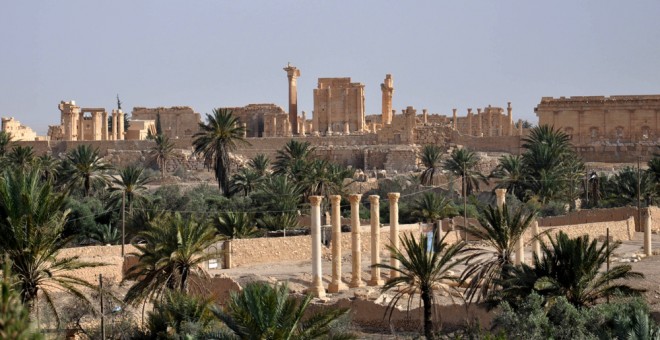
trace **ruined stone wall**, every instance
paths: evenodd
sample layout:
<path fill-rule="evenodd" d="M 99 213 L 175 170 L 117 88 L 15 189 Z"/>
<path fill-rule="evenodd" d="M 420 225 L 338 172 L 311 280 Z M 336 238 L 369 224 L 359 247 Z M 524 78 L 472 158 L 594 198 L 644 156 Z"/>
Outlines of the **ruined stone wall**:
<path fill-rule="evenodd" d="M 237 117 L 239 121 L 247 125 L 247 137 L 265 137 L 264 132 L 264 116 L 269 114 L 286 115 L 286 113 L 283 108 L 275 104 L 250 104 L 243 107 L 228 107 L 224 108 L 232 111 L 233 115 Z"/>
<path fill-rule="evenodd" d="M 571 212 L 565 215 L 548 217 L 538 219 L 539 226 L 545 227 L 591 223 L 597 223 L 615 221 L 626 220 L 632 217 L 635 221 L 634 225 L 636 231 L 642 231 L 642 230 L 638 222 L 638 215 L 636 207 L 628 206 L 627 207 L 623 207 L 603 209 L 593 209 Z M 660 210 L 656 207 L 651 207 L 651 213 L 652 219 L 656 217 L 660 223 Z M 660 228 L 660 226 L 655 225 L 654 229 Z"/>
<path fill-rule="evenodd" d="M 350 78 L 318 78 L 318 86 L 314 92 L 313 130 L 321 133 L 332 132 L 345 132 L 345 124 L 348 124 L 348 128 L 350 132 L 359 132 L 363 131 L 365 122 L 364 85 L 360 83 L 352 83 Z"/>
<path fill-rule="evenodd" d="M 454 132 L 451 139 L 452 143 L 466 147 L 471 150 L 485 152 L 504 152 L 514 154 L 518 154 L 522 152 L 520 148 L 522 144 L 520 136 L 509 136 L 487 137 L 479 137 L 467 136 Z"/>
<path fill-rule="evenodd" d="M 192 108 L 186 106 L 168 107 L 162 107 L 154 108 L 134 107 L 132 113 L 132 119 L 141 120 L 152 120 L 157 122 L 160 115 L 160 123 L 163 134 L 172 139 L 190 137 L 199 130 L 199 123 L 202 121 L 199 113 L 195 113 Z"/>
<path fill-rule="evenodd" d="M 623 220 L 613 220 L 602 222 L 583 223 L 579 224 L 566 225 L 547 227 L 540 227 L 539 230 L 542 233 L 547 232 L 549 237 L 554 239 L 559 232 L 564 232 L 571 238 L 575 238 L 584 235 L 588 235 L 592 239 L 604 240 L 607 234 L 607 230 L 609 227 L 609 234 L 612 239 L 616 241 L 622 241 L 633 240 L 635 232 L 634 219 L 632 216 Z M 531 233 L 527 232 L 525 235 L 526 242 L 530 242 L 532 237 Z"/>
<path fill-rule="evenodd" d="M 637 95 L 633 96 L 581 96 L 553 98 L 544 96 L 539 104 L 534 110 L 539 118 L 539 125 L 550 125 L 567 133 L 575 145 L 582 145 L 593 142 L 606 140 L 619 143 L 632 143 L 642 141 L 657 142 L 660 137 L 660 95 Z"/>

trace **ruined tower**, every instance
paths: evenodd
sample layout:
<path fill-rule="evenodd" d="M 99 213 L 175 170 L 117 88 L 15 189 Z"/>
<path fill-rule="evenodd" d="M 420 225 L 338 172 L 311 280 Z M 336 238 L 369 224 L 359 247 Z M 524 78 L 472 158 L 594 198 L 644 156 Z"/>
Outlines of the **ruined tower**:
<path fill-rule="evenodd" d="M 295 135 L 299 134 L 298 127 L 297 102 L 297 79 L 300 75 L 300 70 L 295 67 L 289 64 L 283 69 L 287 72 L 289 89 L 289 121 L 291 128 L 291 133 Z"/>
<path fill-rule="evenodd" d="M 381 83 L 382 97 L 382 124 L 385 125 L 391 124 L 392 120 L 392 100 L 394 88 L 393 85 L 393 80 L 391 74 L 386 74 L 386 76 L 383 83 Z"/>

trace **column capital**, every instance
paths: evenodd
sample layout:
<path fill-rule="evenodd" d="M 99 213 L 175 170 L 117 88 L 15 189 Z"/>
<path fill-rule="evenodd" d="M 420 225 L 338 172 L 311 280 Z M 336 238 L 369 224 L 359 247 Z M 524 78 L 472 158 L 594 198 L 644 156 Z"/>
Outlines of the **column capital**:
<path fill-rule="evenodd" d="M 330 198 L 331 204 L 339 204 L 341 200 L 341 195 L 330 195 Z"/>
<path fill-rule="evenodd" d="M 355 203 L 359 203 L 360 200 L 362 196 L 361 194 L 351 194 L 350 193 L 349 198 L 350 203 L 354 204 Z"/>
<path fill-rule="evenodd" d="M 320 204 L 323 198 L 323 196 L 309 196 L 309 200 L 312 206 L 320 206 Z"/>
<path fill-rule="evenodd" d="M 370 195 L 369 198 L 370 203 L 373 204 L 378 204 L 380 199 L 380 196 L 378 195 Z"/>
<path fill-rule="evenodd" d="M 388 193 L 388 198 L 390 201 L 394 201 L 396 202 L 398 201 L 400 197 L 400 193 L 396 192 L 392 192 Z"/>

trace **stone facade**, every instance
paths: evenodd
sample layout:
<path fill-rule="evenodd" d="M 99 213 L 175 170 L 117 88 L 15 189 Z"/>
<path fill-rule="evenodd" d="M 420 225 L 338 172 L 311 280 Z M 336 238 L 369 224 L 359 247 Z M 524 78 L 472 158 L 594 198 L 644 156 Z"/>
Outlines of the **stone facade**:
<path fill-rule="evenodd" d="M 143 140 L 147 139 L 150 135 L 153 136 L 157 135 L 156 122 L 153 120 L 135 120 L 131 119 L 129 127 L 126 132 L 126 140 Z"/>
<path fill-rule="evenodd" d="M 2 120 L 1 131 L 8 133 L 11 137 L 13 141 L 33 141 L 37 140 L 37 136 L 35 132 L 30 128 L 23 125 L 12 117 L 8 118 L 3 117 Z"/>
<path fill-rule="evenodd" d="M 124 114 L 122 110 L 112 110 L 111 121 L 110 128 L 108 125 L 108 114 L 106 110 L 102 108 L 82 108 L 76 105 L 75 101 L 66 102 L 62 100 L 58 106 L 61 114 L 61 124 L 58 126 L 49 126 L 48 136 L 50 140 L 79 141 L 121 140 L 125 140 L 124 119 Z"/>
<path fill-rule="evenodd" d="M 236 116 L 241 123 L 245 124 L 247 137 L 284 137 L 291 134 L 287 134 L 289 122 L 289 117 L 282 107 L 272 104 L 250 104 L 243 107 L 226 107 L 225 109 L 231 110 L 234 116 Z"/>
<path fill-rule="evenodd" d="M 637 95 L 633 96 L 585 96 L 552 98 L 544 96 L 535 111 L 539 119 L 539 125 L 550 125 L 567 133 L 575 145 L 582 145 L 599 142 L 635 143 L 640 142 L 657 142 L 660 137 L 659 130 L 660 106 L 660 95 Z"/>
<path fill-rule="evenodd" d="M 201 117 L 199 113 L 195 113 L 191 107 L 185 106 L 177 106 L 168 108 L 162 107 L 154 108 L 134 107 L 132 113 L 132 119 L 139 120 L 152 120 L 158 122 L 160 119 L 160 124 L 163 134 L 172 139 L 190 137 L 199 131 L 199 124 L 201 121 Z"/>
<path fill-rule="evenodd" d="M 364 85 L 360 83 L 353 83 L 349 77 L 344 78 L 318 78 L 318 86 L 314 91 L 313 131 L 323 134 L 341 133 L 346 134 L 357 132 L 363 132 L 365 129 L 365 102 Z"/>

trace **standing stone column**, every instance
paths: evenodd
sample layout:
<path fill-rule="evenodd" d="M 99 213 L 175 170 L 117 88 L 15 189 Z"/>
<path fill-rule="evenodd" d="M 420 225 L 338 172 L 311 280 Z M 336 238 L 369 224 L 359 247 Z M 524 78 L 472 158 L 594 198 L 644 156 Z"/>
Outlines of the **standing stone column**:
<path fill-rule="evenodd" d="M 652 255 L 652 243 L 651 245 L 652 235 L 651 231 L 652 229 L 652 222 L 651 218 L 650 209 L 646 208 L 643 213 L 643 217 L 644 235 L 644 253 L 647 257 Z"/>
<path fill-rule="evenodd" d="M 477 135 L 478 137 L 482 137 L 484 136 L 483 129 L 482 109 L 481 108 L 477 108 L 478 129 Z"/>
<path fill-rule="evenodd" d="M 469 136 L 472 136 L 473 131 L 472 130 L 472 109 L 470 108 L 468 108 L 467 118 L 468 122 L 467 133 Z"/>
<path fill-rule="evenodd" d="M 502 210 L 505 202 L 506 196 L 506 189 L 497 189 L 495 190 L 497 201 L 497 205 L 498 209 Z"/>
<path fill-rule="evenodd" d="M 392 110 L 392 100 L 394 88 L 393 85 L 393 80 L 391 74 L 386 74 L 386 76 L 383 83 L 381 83 L 382 99 L 381 118 L 381 122 L 383 126 L 391 124 L 393 115 Z"/>
<path fill-rule="evenodd" d="M 512 136 L 514 135 L 513 131 L 514 127 L 513 123 L 512 110 L 511 102 L 508 102 L 507 105 L 507 125 L 508 127 L 506 132 L 508 136 Z"/>
<path fill-rule="evenodd" d="M 331 205 L 332 245 L 332 280 L 328 287 L 328 293 L 336 293 L 347 288 L 345 284 L 341 281 L 342 271 L 342 258 L 341 235 L 340 205 L 341 199 L 341 195 L 330 195 Z"/>
<path fill-rule="evenodd" d="M 323 196 L 310 196 L 311 210 L 311 230 L 312 252 L 312 281 L 308 291 L 312 296 L 319 297 L 325 297 L 325 290 L 323 286 L 322 277 L 321 254 L 321 219 L 320 206 Z"/>
<path fill-rule="evenodd" d="M 108 113 L 105 111 L 103 111 L 102 116 L 102 140 L 108 140 Z"/>
<path fill-rule="evenodd" d="M 538 221 L 534 220 L 531 227 L 533 240 L 532 241 L 532 246 L 533 252 L 536 256 L 540 256 L 541 252 L 540 244 L 540 240 L 538 239 L 539 233 L 539 228 Z"/>
<path fill-rule="evenodd" d="M 118 111 L 118 133 L 117 140 L 124 140 L 124 115 L 123 111 L 119 110 Z"/>
<path fill-rule="evenodd" d="M 77 120 L 78 126 L 78 141 L 83 141 L 84 139 L 84 114 L 83 112 L 79 112 L 78 117 L 78 122 Z"/>
<path fill-rule="evenodd" d="M 380 197 L 377 195 L 369 195 L 370 205 L 371 244 L 371 278 L 368 283 L 369 286 L 379 286 L 384 284 L 384 280 L 381 279 L 380 274 L 380 270 L 377 266 L 380 262 L 380 224 L 379 201 Z"/>
<path fill-rule="evenodd" d="M 298 134 L 297 97 L 297 79 L 300 75 L 300 70 L 295 67 L 288 64 L 284 69 L 287 73 L 288 80 L 289 98 L 289 122 L 292 130 L 292 134 L 296 135 Z"/>
<path fill-rule="evenodd" d="M 399 249 L 399 222 L 398 215 L 399 211 L 398 206 L 398 201 L 400 197 L 400 193 L 390 192 L 392 193 L 388 193 L 388 197 L 390 205 L 390 243 L 391 247 L 395 249 Z M 399 268 L 399 261 L 392 256 L 390 260 L 390 265 L 394 268 Z M 400 273 L 394 270 L 390 270 L 390 278 L 400 277 L 399 276 Z"/>
<path fill-rule="evenodd" d="M 518 127 L 518 134 L 519 136 L 523 136 L 523 126 L 522 119 L 519 119 L 518 122 L 519 126 Z"/>
<path fill-rule="evenodd" d="M 453 130 L 458 130 L 457 123 L 457 109 L 455 108 L 452 109 L 453 115 Z"/>
<path fill-rule="evenodd" d="M 352 194 L 348 196 L 351 206 L 351 225 L 352 247 L 352 278 L 349 287 L 353 288 L 365 286 L 361 278 L 361 238 L 360 229 L 359 206 L 362 195 L 360 194 Z"/>
<path fill-rule="evenodd" d="M 302 111 L 302 117 L 299 131 L 300 135 L 304 136 L 306 133 L 306 112 L 304 111 Z"/>
<path fill-rule="evenodd" d="M 117 124 L 118 120 L 117 117 L 117 112 L 118 111 L 114 110 L 112 112 L 112 119 L 111 138 L 109 139 L 113 140 L 116 140 L 117 134 L 117 129 L 118 129 Z"/>

